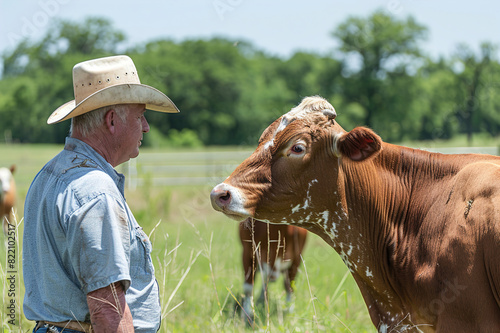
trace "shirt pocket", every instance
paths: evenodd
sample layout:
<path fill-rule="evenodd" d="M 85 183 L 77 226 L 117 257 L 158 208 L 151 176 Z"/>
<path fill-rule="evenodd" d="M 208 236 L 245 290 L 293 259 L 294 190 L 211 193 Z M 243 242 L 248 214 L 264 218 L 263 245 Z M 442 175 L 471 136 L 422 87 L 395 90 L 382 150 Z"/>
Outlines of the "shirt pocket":
<path fill-rule="evenodd" d="M 137 227 L 134 229 L 136 244 L 134 248 L 135 252 L 132 256 L 131 266 L 134 267 L 134 271 L 138 274 L 154 274 L 154 267 L 152 261 L 151 255 L 152 249 L 152 245 L 148 237 L 141 227 Z"/>

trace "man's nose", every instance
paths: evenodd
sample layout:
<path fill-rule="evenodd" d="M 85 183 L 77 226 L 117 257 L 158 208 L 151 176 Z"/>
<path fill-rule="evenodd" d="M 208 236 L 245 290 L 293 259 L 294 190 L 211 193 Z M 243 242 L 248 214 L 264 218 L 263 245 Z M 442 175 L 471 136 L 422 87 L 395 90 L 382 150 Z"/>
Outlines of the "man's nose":
<path fill-rule="evenodd" d="M 144 115 L 142 118 L 142 129 L 143 133 L 146 133 L 150 131 L 150 128 L 147 120 Z"/>

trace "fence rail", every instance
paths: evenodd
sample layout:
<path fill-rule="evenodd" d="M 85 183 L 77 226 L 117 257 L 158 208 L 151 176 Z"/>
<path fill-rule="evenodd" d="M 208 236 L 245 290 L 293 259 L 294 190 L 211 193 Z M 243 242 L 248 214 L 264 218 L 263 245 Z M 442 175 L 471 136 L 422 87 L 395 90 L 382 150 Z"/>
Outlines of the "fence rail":
<path fill-rule="evenodd" d="M 206 185 L 214 185 L 222 181 L 245 159 L 253 153 L 253 149 L 247 149 L 246 150 L 224 151 L 189 152 L 173 152 L 163 153 L 142 151 L 138 158 L 132 159 L 128 162 L 122 165 L 121 172 L 127 176 L 127 186 L 131 189 L 144 186 Z M 495 155 L 499 155 L 498 147 L 454 147 L 452 148 L 422 148 L 429 151 L 448 154 L 471 153 L 475 153 Z"/>
<path fill-rule="evenodd" d="M 253 150 L 221 151 L 191 152 L 174 152 L 162 153 L 141 151 L 139 157 L 124 164 L 121 170 L 127 177 L 127 186 L 132 189 L 145 185 L 156 186 L 189 185 L 214 185 L 222 181 L 245 159 L 254 151 Z"/>

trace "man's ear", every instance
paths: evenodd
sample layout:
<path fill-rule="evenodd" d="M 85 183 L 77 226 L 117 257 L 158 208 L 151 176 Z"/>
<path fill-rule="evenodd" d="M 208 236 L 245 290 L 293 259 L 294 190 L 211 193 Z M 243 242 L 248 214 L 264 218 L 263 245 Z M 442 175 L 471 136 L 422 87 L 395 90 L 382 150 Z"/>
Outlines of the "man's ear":
<path fill-rule="evenodd" d="M 105 121 L 106 127 L 111 134 L 114 134 L 116 130 L 115 124 L 116 126 L 117 115 L 115 110 L 113 109 L 111 109 L 107 111 L 105 115 Z"/>
<path fill-rule="evenodd" d="M 336 151 L 340 156 L 347 157 L 354 161 L 362 161 L 372 156 L 374 156 L 382 149 L 382 140 L 377 134 L 370 129 L 363 127 L 357 127 L 352 130 L 337 137 L 335 141 Z"/>

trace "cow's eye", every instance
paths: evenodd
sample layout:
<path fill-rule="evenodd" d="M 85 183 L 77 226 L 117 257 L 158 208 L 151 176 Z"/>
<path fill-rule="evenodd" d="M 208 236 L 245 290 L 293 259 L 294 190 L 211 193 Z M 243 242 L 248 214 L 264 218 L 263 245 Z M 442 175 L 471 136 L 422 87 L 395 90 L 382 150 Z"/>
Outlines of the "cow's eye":
<path fill-rule="evenodd" d="M 290 152 L 293 154 L 298 155 L 302 154 L 305 150 L 305 147 L 303 145 L 299 144 L 296 144 L 291 147 Z"/>

